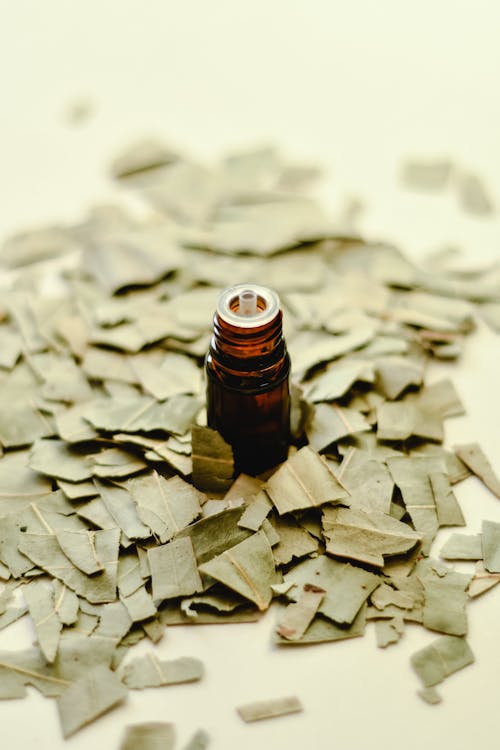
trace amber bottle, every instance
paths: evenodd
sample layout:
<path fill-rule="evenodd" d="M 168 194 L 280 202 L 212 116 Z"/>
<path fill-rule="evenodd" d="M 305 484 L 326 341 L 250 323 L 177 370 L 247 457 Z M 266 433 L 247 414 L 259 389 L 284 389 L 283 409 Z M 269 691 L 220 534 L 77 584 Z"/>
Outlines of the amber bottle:
<path fill-rule="evenodd" d="M 271 290 L 256 284 L 241 284 L 225 290 L 220 296 L 214 319 L 214 328 L 210 348 L 206 358 L 207 386 L 207 415 L 208 425 L 219 432 L 233 448 L 236 471 L 256 475 L 286 459 L 289 440 L 290 407 L 289 384 L 290 360 L 282 334 L 282 315 L 278 296 Z"/>

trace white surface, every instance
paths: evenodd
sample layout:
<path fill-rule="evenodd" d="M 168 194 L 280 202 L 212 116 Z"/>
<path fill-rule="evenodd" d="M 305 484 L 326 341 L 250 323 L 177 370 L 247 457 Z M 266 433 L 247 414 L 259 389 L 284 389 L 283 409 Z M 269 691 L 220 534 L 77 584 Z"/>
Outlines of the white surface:
<path fill-rule="evenodd" d="M 176 145 L 210 160 L 226 149 L 259 142 L 277 142 L 294 158 L 310 157 L 329 170 L 322 194 L 337 211 L 346 195 L 358 195 L 368 204 L 363 226 L 373 236 L 395 239 L 416 256 L 447 243 L 460 246 L 476 261 L 499 256 L 500 218 L 480 220 L 461 214 L 451 193 L 431 197 L 401 190 L 397 172 L 404 156 L 448 155 L 482 174 L 500 208 L 500 99 L 498 95 L 500 6 L 495 0 L 421 0 L 417 3 L 391 0 L 337 2 L 313 0 L 186 0 L 175 2 L 147 0 L 0 0 L 0 197 L 0 236 L 41 222 L 79 219 L 87 206 L 114 195 L 104 169 L 112 153 L 138 135 L 159 133 Z M 408 628 L 402 643 L 383 651 L 377 649 L 371 627 L 364 638 L 342 643 L 280 650 L 270 647 L 273 611 L 258 624 L 169 629 L 158 651 L 164 658 L 190 654 L 204 659 L 207 675 L 201 683 L 131 694 L 127 704 L 64 743 L 60 735 L 55 704 L 33 692 L 28 700 L 0 704 L 1 748 L 24 750 L 118 748 L 124 724 L 144 720 L 176 721 L 181 746 L 198 726 L 210 731 L 214 750 L 329 748 L 405 750 L 478 747 L 497 750 L 500 725 L 498 702 L 500 592 L 495 590 L 469 606 L 470 640 L 477 662 L 442 685 L 443 705 L 430 708 L 416 697 L 418 682 L 409 665 L 409 654 L 434 639 L 421 628 Z M 500 339 L 483 330 L 469 339 L 462 364 L 448 368 L 466 404 L 469 416 L 447 422 L 447 443 L 479 439 L 500 472 L 498 377 Z M 306 707 L 303 714 L 247 726 L 233 712 L 238 703 L 297 692 Z M 500 520 L 500 503 L 473 478 L 456 488 L 471 532 L 479 531 L 481 518 Z M 95 116 L 80 127 L 69 127 L 63 118 L 68 104 L 84 96 L 95 104 Z M 0 633 L 1 649 L 28 645 L 34 636 L 25 622 Z M 447 533 L 441 531 L 433 549 L 439 550 Z"/>

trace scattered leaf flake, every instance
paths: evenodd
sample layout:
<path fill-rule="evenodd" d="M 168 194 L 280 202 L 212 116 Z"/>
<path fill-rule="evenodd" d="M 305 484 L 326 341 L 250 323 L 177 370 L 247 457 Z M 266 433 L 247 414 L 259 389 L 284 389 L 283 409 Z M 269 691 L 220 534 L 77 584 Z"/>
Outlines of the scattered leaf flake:
<path fill-rule="evenodd" d="M 41 439 L 35 441 L 30 453 L 29 466 L 33 469 L 45 475 L 72 482 L 78 482 L 89 479 L 92 474 L 92 464 L 89 458 L 71 452 L 63 441 L 57 440 Z"/>
<path fill-rule="evenodd" d="M 377 645 L 380 648 L 385 648 L 390 645 L 399 641 L 404 631 L 404 621 L 400 618 L 393 618 L 389 619 L 379 620 L 375 621 L 375 630 Z"/>
<path fill-rule="evenodd" d="M 197 730 L 188 742 L 184 747 L 184 750 L 206 750 L 210 743 L 210 737 L 206 731 L 202 729 Z M 158 750 L 163 750 L 163 748 L 158 748 Z"/>
<path fill-rule="evenodd" d="M 247 723 L 280 716 L 303 711 L 302 705 L 298 698 L 294 696 L 279 698 L 263 701 L 259 701 L 243 705 L 236 709 L 241 718 Z"/>
<path fill-rule="evenodd" d="M 199 489 L 204 491 L 223 492 L 227 491 L 230 486 L 234 472 L 234 461 L 232 448 L 222 437 L 219 433 L 207 427 L 194 426 L 192 432 L 193 484 Z"/>
<path fill-rule="evenodd" d="M 261 489 L 255 496 L 250 498 L 247 502 L 247 506 L 238 522 L 240 527 L 254 531 L 258 531 L 262 524 L 269 514 L 273 506 L 266 491 Z"/>
<path fill-rule="evenodd" d="M 466 591 L 472 577 L 471 575 L 458 573 L 453 571 L 446 572 L 445 576 L 440 576 L 432 569 L 423 575 L 417 572 L 424 587 L 425 600 L 423 615 L 423 625 L 432 630 L 436 630 L 450 635 L 463 636 L 467 634 L 467 619 L 466 612 L 467 596 Z"/>
<path fill-rule="evenodd" d="M 393 400 L 397 398 L 410 386 L 420 386 L 423 379 L 423 367 L 421 363 L 411 361 L 407 358 L 394 356 L 380 359 L 376 362 L 376 368 L 377 382 L 381 390 L 389 399 Z"/>
<path fill-rule="evenodd" d="M 272 598 L 271 584 L 278 582 L 279 578 L 276 572 L 271 548 L 264 532 L 260 531 L 218 556 L 200 566 L 200 572 L 204 573 L 209 575 L 256 604 L 258 608 L 262 611 L 268 608 Z"/>
<path fill-rule="evenodd" d="M 465 520 L 461 509 L 446 474 L 442 473 L 431 473 L 429 477 L 436 505 L 436 509 L 439 526 L 465 526 Z"/>
<path fill-rule="evenodd" d="M 204 496 L 192 486 L 179 477 L 173 477 L 167 480 L 156 472 L 130 480 L 127 485 L 132 498 L 137 505 L 137 512 L 140 519 L 158 538 L 162 544 L 168 541 L 179 531 L 187 526 L 201 514 L 201 503 L 205 500 Z"/>
<path fill-rule="evenodd" d="M 500 480 L 496 475 L 489 461 L 480 446 L 476 443 L 472 443 L 455 446 L 454 450 L 459 459 L 487 486 L 496 497 L 500 499 Z"/>
<path fill-rule="evenodd" d="M 384 564 L 384 557 L 404 553 L 413 548 L 422 537 L 405 524 L 384 513 L 376 512 L 367 513 L 363 511 L 339 508 L 331 509 L 324 521 L 325 535 L 328 539 L 326 549 L 330 554 L 363 562 L 382 568 Z"/>
<path fill-rule="evenodd" d="M 127 695 L 127 691 L 116 674 L 104 666 L 100 665 L 86 673 L 83 677 L 72 684 L 57 700 L 57 704 L 62 732 L 65 739 L 71 736 L 80 729 L 123 701 Z"/>
<path fill-rule="evenodd" d="M 369 512 L 372 511 L 389 512 L 394 488 L 394 483 L 386 465 L 380 462 L 366 452 L 352 447 L 345 454 L 337 474 L 338 479 L 350 494 L 349 499 L 350 507 Z"/>
<path fill-rule="evenodd" d="M 319 614 L 314 619 L 304 634 L 300 639 L 292 640 L 286 639 L 276 633 L 273 638 L 274 642 L 284 646 L 305 645 L 313 643 L 332 642 L 363 636 L 365 629 L 366 621 L 365 612 L 365 608 L 363 607 L 348 627 L 344 625 L 339 625 L 335 622 Z"/>
<path fill-rule="evenodd" d="M 87 575 L 91 575 L 100 572 L 104 569 L 102 563 L 97 559 L 95 545 L 95 531 L 79 531 L 61 530 L 56 533 L 57 540 L 67 558 L 80 570 Z"/>
<path fill-rule="evenodd" d="M 174 725 L 166 722 L 149 722 L 126 726 L 124 737 L 120 745 L 120 750 L 173 750 L 175 744 L 176 734 Z"/>
<path fill-rule="evenodd" d="M 58 616 L 55 605 L 53 589 L 43 581 L 34 580 L 24 587 L 24 597 L 29 609 L 30 616 L 33 622 L 41 651 L 49 663 L 53 662 L 57 652 L 62 624 Z"/>
<path fill-rule="evenodd" d="M 482 538 L 480 534 L 475 535 L 457 534 L 452 534 L 440 551 L 440 555 L 443 559 L 450 560 L 471 560 L 476 561 L 482 559 L 483 555 L 482 544 Z"/>
<path fill-rule="evenodd" d="M 312 621 L 323 599 L 326 592 L 322 589 L 311 584 L 305 584 L 302 589 L 297 602 L 289 604 L 279 622 L 277 629 L 279 635 L 289 640 L 296 640 L 301 638 Z"/>
<path fill-rule="evenodd" d="M 132 622 L 141 622 L 156 615 L 157 611 L 151 596 L 146 590 L 145 586 L 143 586 L 125 597 L 120 598 L 123 604 L 127 610 Z"/>
<path fill-rule="evenodd" d="M 438 692 L 434 687 L 424 688 L 416 692 L 423 701 L 431 705 L 435 705 L 441 703 L 442 701 L 441 695 Z"/>
<path fill-rule="evenodd" d="M 62 625 L 72 625 L 77 621 L 79 606 L 79 601 L 77 595 L 70 589 L 57 579 L 53 579 L 52 584 L 54 599 L 54 609 Z"/>
<path fill-rule="evenodd" d="M 350 435 L 369 430 L 370 426 L 361 413 L 355 410 L 319 402 L 316 406 L 306 426 L 306 431 L 309 442 L 316 451 L 320 451 L 335 442 Z"/>
<path fill-rule="evenodd" d="M 428 646 L 413 654 L 411 658 L 411 662 L 421 681 L 425 687 L 432 687 L 440 683 L 448 676 L 472 663 L 475 659 L 466 639 L 456 636 L 444 635 L 435 640 Z"/>
<path fill-rule="evenodd" d="M 434 160 L 414 160 L 408 161 L 403 165 L 402 172 L 402 179 L 406 186 L 417 190 L 428 191 L 436 191 L 443 190 L 447 185 L 453 172 L 453 164 L 448 159 L 436 159 Z"/>
<path fill-rule="evenodd" d="M 310 402 L 315 403 L 325 401 L 333 401 L 343 396 L 348 392 L 355 382 L 359 381 L 371 383 L 375 379 L 372 362 L 359 360 L 341 360 L 331 364 L 318 376 L 306 384 L 304 392 L 305 398 Z"/>
<path fill-rule="evenodd" d="M 141 657 L 137 657 L 125 666 L 122 677 L 124 684 L 131 689 L 141 689 L 149 687 L 156 687 L 196 681 L 201 679 L 203 675 L 203 664 L 199 659 L 184 657 L 169 661 L 159 660 L 152 652 Z"/>
<path fill-rule="evenodd" d="M 154 600 L 158 601 L 181 596 L 189 596 L 203 589 L 198 571 L 191 537 L 175 539 L 167 544 L 152 548 L 148 550 L 148 559 L 151 571 Z"/>
<path fill-rule="evenodd" d="M 477 175 L 467 172 L 460 172 L 457 178 L 459 199 L 462 208 L 469 213 L 481 216 L 485 216 L 493 213 L 493 205 L 490 197 L 482 181 Z"/>
<path fill-rule="evenodd" d="M 469 597 L 474 598 L 482 594 L 500 583 L 500 574 L 489 573 L 484 566 L 483 562 L 480 561 L 476 563 L 475 575 L 469 585 L 468 591 Z"/>
<path fill-rule="evenodd" d="M 96 480 L 95 483 L 105 507 L 109 514 L 116 524 L 125 534 L 130 539 L 141 539 L 148 538 L 151 534 L 150 529 L 142 523 L 139 517 L 137 507 L 130 492 L 126 488 L 110 483 L 106 483 Z"/>
<path fill-rule="evenodd" d="M 482 521 L 482 555 L 484 559 L 484 567 L 491 573 L 500 573 L 500 523 L 486 520 Z"/>
<path fill-rule="evenodd" d="M 327 503 L 336 503 L 345 502 L 348 497 L 348 492 L 342 487 L 328 467 L 324 459 L 309 446 L 305 446 L 287 460 L 268 480 L 265 488 L 280 515 L 293 511 L 321 505 Z"/>
<path fill-rule="evenodd" d="M 291 562 L 294 558 L 298 559 L 316 552 L 319 546 L 318 541 L 306 530 L 300 527 L 291 517 L 281 518 L 273 519 L 272 528 L 277 532 L 278 538 L 278 542 L 273 548 L 273 556 L 277 566 L 285 565 Z"/>
<path fill-rule="evenodd" d="M 146 172 L 150 172 L 159 168 L 170 164 L 178 158 L 174 151 L 155 138 L 144 138 L 131 144 L 114 158 L 110 166 L 111 175 L 116 178 L 126 178 Z"/>

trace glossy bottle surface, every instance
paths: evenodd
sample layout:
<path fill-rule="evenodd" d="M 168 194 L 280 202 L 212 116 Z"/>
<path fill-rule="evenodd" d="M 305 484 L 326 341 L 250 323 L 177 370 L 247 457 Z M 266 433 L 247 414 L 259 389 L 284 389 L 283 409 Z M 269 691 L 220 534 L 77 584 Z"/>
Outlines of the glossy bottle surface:
<path fill-rule="evenodd" d="M 288 450 L 290 402 L 288 381 L 290 368 L 290 362 L 282 334 L 282 316 L 277 296 L 266 288 L 251 284 L 234 287 L 222 293 L 214 320 L 214 332 L 206 361 L 207 383 L 207 411 L 208 425 L 217 430 L 233 448 L 237 473 L 258 474 L 286 459 Z M 254 293 L 253 310 L 250 299 L 248 310 L 242 314 L 239 307 L 246 304 L 244 293 Z"/>

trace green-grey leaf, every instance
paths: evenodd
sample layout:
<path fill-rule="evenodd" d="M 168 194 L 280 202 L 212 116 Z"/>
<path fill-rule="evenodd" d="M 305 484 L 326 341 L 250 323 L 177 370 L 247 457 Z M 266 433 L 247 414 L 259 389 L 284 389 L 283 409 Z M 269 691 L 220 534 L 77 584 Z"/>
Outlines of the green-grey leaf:
<path fill-rule="evenodd" d="M 130 689 L 141 689 L 149 687 L 157 687 L 201 680 L 204 671 L 202 662 L 196 658 L 184 657 L 169 661 L 160 660 L 152 653 L 148 653 L 143 656 L 137 657 L 125 666 L 122 677 L 124 684 Z"/>
<path fill-rule="evenodd" d="M 148 550 L 148 559 L 151 571 L 153 592 L 153 597 L 155 601 L 184 596 L 189 596 L 202 590 L 202 583 L 199 575 L 191 537 L 186 537 L 173 540 L 167 544 L 152 548 Z"/>
<path fill-rule="evenodd" d="M 411 662 L 421 681 L 425 687 L 431 687 L 440 683 L 448 676 L 474 662 L 474 656 L 466 640 L 460 637 L 446 635 L 440 637 L 427 646 L 412 655 Z"/>
<path fill-rule="evenodd" d="M 127 691 L 116 674 L 104 666 L 100 665 L 88 671 L 84 676 L 72 684 L 57 700 L 58 711 L 63 735 L 65 739 L 71 736 L 80 729 L 123 701 L 127 695 Z"/>
<path fill-rule="evenodd" d="M 232 448 L 222 437 L 219 433 L 207 427 L 193 426 L 192 431 L 193 484 L 199 489 L 205 491 L 224 492 L 230 487 L 234 471 L 234 461 Z"/>
<path fill-rule="evenodd" d="M 57 651 L 62 624 L 57 614 L 55 605 L 53 589 L 43 581 L 34 580 L 24 587 L 24 597 L 29 609 L 30 616 L 34 625 L 39 645 L 42 652 L 49 663 L 54 661 Z"/>
<path fill-rule="evenodd" d="M 482 521 L 482 550 L 485 568 L 491 573 L 500 573 L 500 523 L 486 520 Z"/>
<path fill-rule="evenodd" d="M 489 461 L 480 446 L 476 443 L 455 446 L 454 450 L 456 454 L 461 460 L 493 493 L 496 497 L 500 499 L 500 480 L 496 475 Z"/>
<path fill-rule="evenodd" d="M 334 442 L 353 434 L 369 430 L 370 426 L 361 413 L 356 410 L 323 403 L 315 404 L 314 410 L 306 426 L 306 431 L 309 442 L 316 451 L 321 451 Z"/>
<path fill-rule="evenodd" d="M 303 711 L 302 705 L 298 698 L 294 696 L 273 699 L 251 703 L 240 706 L 236 709 L 241 718 L 247 723 L 286 715 Z"/>
<path fill-rule="evenodd" d="M 92 474 L 92 463 L 90 459 L 71 452 L 63 441 L 43 439 L 34 442 L 30 455 L 29 466 L 33 469 L 43 474 L 60 479 L 73 482 L 79 482 L 90 478 Z"/>
<path fill-rule="evenodd" d="M 267 609 L 272 599 L 271 585 L 278 582 L 280 578 L 276 572 L 271 547 L 264 532 L 260 531 L 218 556 L 200 566 L 200 572 L 204 573 L 209 575 L 256 604 L 260 611 Z"/>
<path fill-rule="evenodd" d="M 457 534 L 452 534 L 440 551 L 440 555 L 443 559 L 450 560 L 471 560 L 476 561 L 482 559 L 483 555 L 482 544 L 482 538 L 480 534 L 475 535 Z"/>
<path fill-rule="evenodd" d="M 163 722 L 147 722 L 138 724 L 127 726 L 123 739 L 120 745 L 120 750 L 173 750 L 175 743 L 176 732 L 174 724 Z"/>
<path fill-rule="evenodd" d="M 327 503 L 336 503 L 345 502 L 348 497 L 348 493 L 339 483 L 328 467 L 324 459 L 309 446 L 305 446 L 287 460 L 269 479 L 265 487 L 280 515 L 293 511 L 321 505 Z"/>

